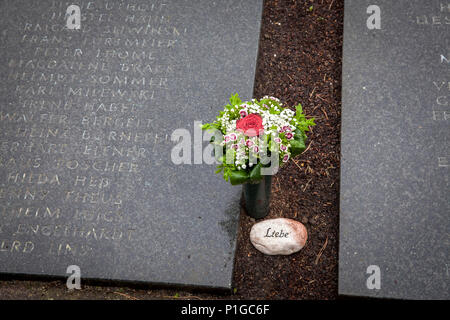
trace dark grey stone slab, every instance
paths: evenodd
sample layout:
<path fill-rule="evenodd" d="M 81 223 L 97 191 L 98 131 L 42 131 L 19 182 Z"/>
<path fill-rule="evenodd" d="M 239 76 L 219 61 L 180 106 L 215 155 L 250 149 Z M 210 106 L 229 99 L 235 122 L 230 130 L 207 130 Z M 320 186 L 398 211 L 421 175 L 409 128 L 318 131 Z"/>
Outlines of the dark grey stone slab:
<path fill-rule="evenodd" d="M 250 99 L 252 94 L 262 8 L 261 0 L 240 1 L 178 0 L 156 1 L 77 1 L 82 13 L 81 30 L 67 30 L 64 15 L 69 4 L 62 1 L 10 1 L 0 2 L 0 147 L 0 273 L 65 276 L 68 265 L 79 265 L 83 278 L 106 279 L 221 288 L 231 288 L 241 188 L 231 186 L 214 173 L 214 165 L 198 164 L 175 165 L 171 161 L 171 134 L 175 129 L 184 128 L 194 134 L 194 121 L 211 122 L 232 92 L 239 92 L 243 98 Z"/>
<path fill-rule="evenodd" d="M 450 36 L 450 10 L 448 1 L 389 1 L 345 0 L 343 67 L 341 189 L 339 275 L 339 293 L 344 295 L 416 299 L 449 299 L 449 212 L 449 173 L 450 147 L 449 143 L 450 79 Z M 367 7 L 375 3 L 381 8 L 381 30 L 370 30 L 366 27 Z M 366 272 L 369 265 L 379 266 L 381 273 L 381 289 L 368 289 L 365 282 L 369 276 Z"/>

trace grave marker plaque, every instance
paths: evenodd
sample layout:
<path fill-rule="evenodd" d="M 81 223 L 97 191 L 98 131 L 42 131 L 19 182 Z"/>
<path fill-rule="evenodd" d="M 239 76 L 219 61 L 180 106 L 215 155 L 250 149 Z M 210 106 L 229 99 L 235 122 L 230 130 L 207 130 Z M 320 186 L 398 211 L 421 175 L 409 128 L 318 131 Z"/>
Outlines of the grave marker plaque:
<path fill-rule="evenodd" d="M 235 249 L 241 188 L 231 186 L 214 174 L 213 165 L 197 164 L 192 150 L 192 164 L 173 164 L 170 151 L 177 142 L 170 141 L 174 129 L 183 128 L 192 135 L 192 143 L 202 144 L 201 131 L 195 121 L 210 122 L 232 92 L 239 92 L 246 100 L 252 97 L 262 6 L 261 0 L 240 1 L 178 0 L 156 1 L 46 1 L 11 0 L 0 2 L 0 273 L 65 276 L 68 265 L 78 265 L 84 278 L 117 280 L 230 289 Z M 75 11 L 66 9 L 71 4 L 79 5 L 81 14 L 80 29 L 69 29 Z"/>
<path fill-rule="evenodd" d="M 450 147 L 449 143 L 450 95 L 450 1 L 388 0 L 373 1 L 345 0 L 343 67 L 341 192 L 339 276 L 339 293 L 343 295 L 417 299 L 449 299 L 449 252 L 450 210 L 449 183 Z M 375 3 L 380 8 L 381 29 L 369 29 L 367 8 Z M 380 287 L 376 288 L 375 269 L 366 270 L 372 265 L 380 268 Z"/>

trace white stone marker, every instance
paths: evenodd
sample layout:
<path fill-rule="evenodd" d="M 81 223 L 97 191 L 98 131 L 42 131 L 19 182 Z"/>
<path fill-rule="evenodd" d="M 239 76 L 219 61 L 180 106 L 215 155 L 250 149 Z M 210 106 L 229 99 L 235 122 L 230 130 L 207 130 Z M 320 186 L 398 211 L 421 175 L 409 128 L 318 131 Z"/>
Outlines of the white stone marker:
<path fill-rule="evenodd" d="M 301 223 L 292 219 L 280 218 L 270 219 L 255 223 L 251 229 L 250 234 L 250 240 L 256 249 L 265 254 L 270 255 L 289 255 L 300 250 L 305 246 L 307 239 L 307 231 L 305 226 Z"/>

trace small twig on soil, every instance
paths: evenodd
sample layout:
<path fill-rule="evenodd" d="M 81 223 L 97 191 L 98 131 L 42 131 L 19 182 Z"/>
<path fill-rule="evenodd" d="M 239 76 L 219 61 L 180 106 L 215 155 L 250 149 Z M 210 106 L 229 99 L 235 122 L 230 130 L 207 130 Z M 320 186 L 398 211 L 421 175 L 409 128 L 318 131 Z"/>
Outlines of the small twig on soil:
<path fill-rule="evenodd" d="M 317 97 L 323 101 L 324 101 L 328 103 L 330 103 L 328 101 L 323 98 L 318 94 L 316 94 L 316 98 Z"/>
<path fill-rule="evenodd" d="M 322 107 L 321 109 L 325 115 L 326 119 L 329 120 L 329 119 L 326 112 Z"/>
<path fill-rule="evenodd" d="M 305 151 L 302 152 L 305 153 L 310 147 L 313 141 L 311 141 L 308 146 L 305 150 Z"/>
<path fill-rule="evenodd" d="M 304 193 L 309 184 L 312 180 L 312 177 L 311 180 L 310 178 L 303 189 L 303 191 Z"/>
<path fill-rule="evenodd" d="M 314 114 L 314 111 L 320 106 L 318 105 L 312 110 L 311 114 Z"/>
<path fill-rule="evenodd" d="M 315 91 L 316 87 L 314 87 L 310 95 L 310 99 L 311 98 Z"/>
<path fill-rule="evenodd" d="M 317 265 L 321 256 L 323 253 L 327 245 L 328 241 L 328 235 L 327 237 L 324 244 L 321 249 L 320 249 L 315 261 L 315 265 Z"/>
<path fill-rule="evenodd" d="M 329 7 L 329 10 L 331 10 L 331 8 L 334 2 L 334 0 L 332 0 Z"/>
<path fill-rule="evenodd" d="M 116 294 L 118 294 L 123 296 L 129 299 L 134 300 L 141 300 L 137 298 L 126 294 L 124 293 L 119 292 L 115 291 L 113 292 Z"/>
<path fill-rule="evenodd" d="M 298 161 L 297 163 L 294 159 L 293 161 L 294 163 L 301 171 L 303 169 L 298 165 Z"/>

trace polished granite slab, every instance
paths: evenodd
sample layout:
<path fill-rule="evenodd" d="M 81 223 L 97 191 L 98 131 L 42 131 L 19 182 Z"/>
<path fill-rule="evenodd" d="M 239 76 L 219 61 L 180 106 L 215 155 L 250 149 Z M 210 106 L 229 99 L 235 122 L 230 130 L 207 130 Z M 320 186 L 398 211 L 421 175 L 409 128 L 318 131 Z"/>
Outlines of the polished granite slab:
<path fill-rule="evenodd" d="M 184 129 L 193 137 L 191 142 L 204 147 L 196 121 L 211 122 L 232 93 L 237 92 L 246 100 L 252 97 L 262 11 L 262 0 L 237 1 L 181 0 L 153 1 L 78 1 L 81 15 L 80 29 L 69 29 L 77 11 L 72 10 L 66 15 L 68 3 L 55 1 L 7 1 L 0 2 L 0 147 L 0 273 L 65 277 L 68 265 L 80 266 L 82 278 L 230 289 L 235 251 L 241 188 L 231 186 L 213 172 L 215 167 L 194 159 L 193 148 L 189 163 L 175 164 L 171 159 L 172 148 L 179 142 L 170 140 L 175 129 Z"/>
<path fill-rule="evenodd" d="M 450 81 L 450 4 L 445 1 L 388 1 L 345 0 L 343 64 L 341 178 L 339 276 L 339 293 L 343 295 L 386 298 L 413 299 L 449 299 L 449 242 L 450 220 L 449 171 L 450 147 L 449 143 Z M 366 20 L 376 11 L 366 9 L 374 3 L 379 7 L 382 29 L 368 29 Z M 375 288 L 374 270 L 368 266 L 377 266 L 380 271 L 380 289 Z"/>

